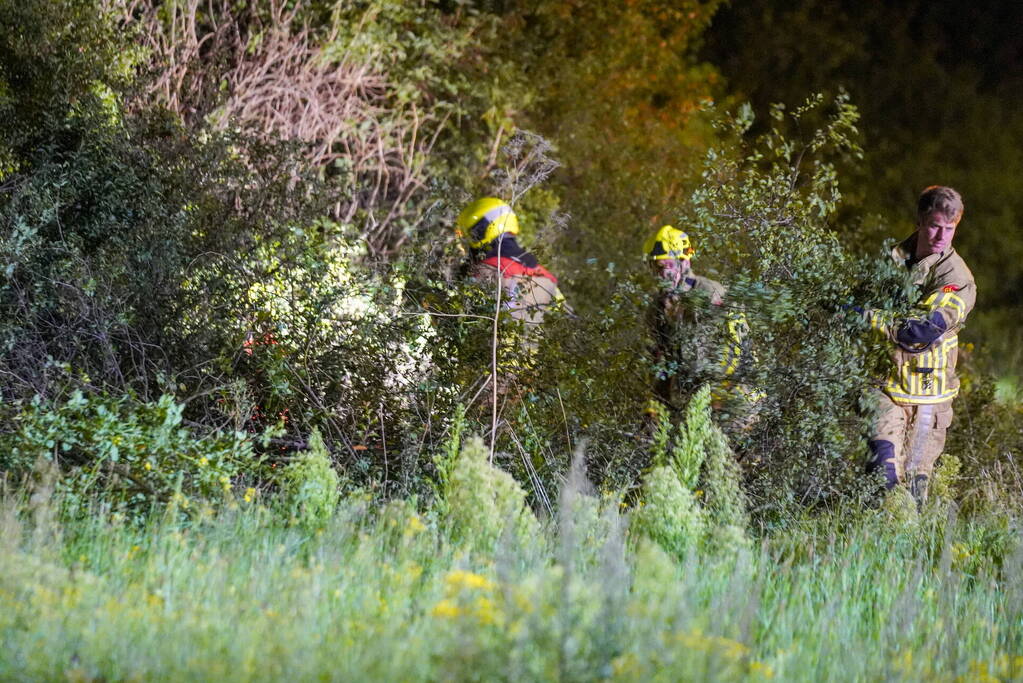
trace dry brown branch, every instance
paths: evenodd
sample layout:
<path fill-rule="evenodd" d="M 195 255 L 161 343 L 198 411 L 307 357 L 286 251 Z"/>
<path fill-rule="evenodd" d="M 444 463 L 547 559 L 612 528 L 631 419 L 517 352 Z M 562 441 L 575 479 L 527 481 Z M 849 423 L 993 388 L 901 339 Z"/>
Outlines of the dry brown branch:
<path fill-rule="evenodd" d="M 372 254 L 389 254 L 403 238 L 398 226 L 425 185 L 424 163 L 447 119 L 398 102 L 388 74 L 370 64 L 361 63 L 340 47 L 338 26 L 317 32 L 298 21 L 302 3 L 267 0 L 260 5 L 266 11 L 232 9 L 231 0 L 180 0 L 168 4 L 159 0 L 109 0 L 110 7 L 119 9 L 125 26 L 134 29 L 150 57 L 151 77 L 135 103 L 137 107 L 155 100 L 177 113 L 188 126 L 243 130 L 262 139 L 304 142 L 306 161 L 330 174 L 341 173 L 346 190 L 334 206 L 334 218 L 342 222 L 362 221 L 361 232 Z"/>

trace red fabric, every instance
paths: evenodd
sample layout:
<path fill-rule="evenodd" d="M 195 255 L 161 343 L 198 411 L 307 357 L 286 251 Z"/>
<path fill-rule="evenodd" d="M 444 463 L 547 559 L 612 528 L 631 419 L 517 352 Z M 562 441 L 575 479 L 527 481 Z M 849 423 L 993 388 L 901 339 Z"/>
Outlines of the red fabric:
<path fill-rule="evenodd" d="M 263 335 L 260 339 L 256 339 L 251 332 L 247 334 L 242 346 L 244 351 L 248 355 L 253 356 L 254 348 L 258 346 L 272 345 L 276 345 L 277 342 L 272 333 L 268 332 Z"/>
<path fill-rule="evenodd" d="M 501 274 L 507 276 L 541 276 L 546 278 L 557 284 L 558 280 L 555 276 L 542 266 L 538 265 L 534 268 L 530 268 L 512 259 L 495 257 L 486 258 L 482 263 L 498 269 Z"/>
<path fill-rule="evenodd" d="M 954 285 L 945 285 L 941 290 L 945 293 L 955 292 L 962 288 L 958 286 Z"/>

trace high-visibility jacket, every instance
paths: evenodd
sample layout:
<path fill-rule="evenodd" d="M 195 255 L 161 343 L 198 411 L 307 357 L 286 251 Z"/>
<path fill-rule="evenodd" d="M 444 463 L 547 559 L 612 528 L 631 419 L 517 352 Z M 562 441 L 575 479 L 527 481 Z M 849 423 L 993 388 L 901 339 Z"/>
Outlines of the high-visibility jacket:
<path fill-rule="evenodd" d="M 542 322 L 545 312 L 564 303 L 564 297 L 558 287 L 558 279 L 541 265 L 533 255 L 519 246 L 513 235 L 505 234 L 492 244 L 482 260 L 476 264 L 472 272 L 472 278 L 483 283 L 492 284 L 496 296 L 498 276 L 501 282 L 501 303 L 504 310 L 508 311 L 513 320 L 520 321 L 527 333 L 535 328 Z"/>
<path fill-rule="evenodd" d="M 916 233 L 892 249 L 891 256 L 898 264 L 909 267 L 913 283 L 919 286 L 921 294 L 916 305 L 919 315 L 908 318 L 898 318 L 885 311 L 868 310 L 865 315 L 872 328 L 885 335 L 891 344 L 893 369 L 881 388 L 896 403 L 902 405 L 934 404 L 952 400 L 959 392 L 959 381 L 955 371 L 958 354 L 958 333 L 976 302 L 976 287 L 973 275 L 961 257 L 950 247 L 942 253 L 930 255 L 913 264 L 909 259 L 915 253 Z"/>
<path fill-rule="evenodd" d="M 698 313 L 689 300 L 693 292 L 703 293 L 709 303 L 714 307 L 724 306 L 726 288 L 716 281 L 690 272 L 685 273 L 677 288 L 662 293 L 655 302 L 651 323 L 655 338 L 654 360 L 659 363 L 666 359 L 690 366 L 716 365 L 715 374 L 722 378 L 733 375 L 744 359 L 752 357 L 747 348 L 748 324 L 744 313 L 739 309 L 730 308 L 724 316 L 728 339 L 723 348 L 713 349 L 709 348 L 677 349 L 676 330 L 681 326 L 694 323 Z M 665 400 L 670 400 L 672 377 L 662 376 L 658 378 L 657 391 Z"/>

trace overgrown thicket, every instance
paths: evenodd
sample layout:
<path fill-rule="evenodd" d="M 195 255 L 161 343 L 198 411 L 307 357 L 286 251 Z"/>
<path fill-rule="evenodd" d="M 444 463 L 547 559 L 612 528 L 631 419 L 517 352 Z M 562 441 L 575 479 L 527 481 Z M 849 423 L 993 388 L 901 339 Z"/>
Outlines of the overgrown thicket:
<path fill-rule="evenodd" d="M 371 269 L 369 259 L 397 248 L 430 213 L 420 202 L 427 182 L 458 183 L 462 172 L 443 172 L 461 154 L 472 165 L 472 125 L 457 153 L 429 155 L 434 142 L 460 134 L 451 118 L 476 113 L 466 77 L 452 67 L 467 41 L 432 8 L 391 4 L 287 7 L 275 2 L 239 7 L 225 3 L 101 3 L 70 0 L 62 3 L 4 3 L 4 160 L 3 392 L 11 430 L 35 428 L 37 408 L 21 409 L 33 397 L 80 420 L 103 420 L 105 412 L 73 409 L 83 394 L 103 406 L 112 402 L 170 400 L 185 405 L 185 423 L 202 433 L 225 432 L 274 440 L 248 467 L 302 445 L 317 424 L 334 451 L 356 458 L 368 425 L 389 419 L 394 395 L 406 396 L 424 331 L 422 321 L 399 310 L 401 277 Z M 53 459 L 72 466 L 112 460 L 77 440 L 45 439 Z M 199 477 L 199 454 L 182 462 L 144 461 L 170 479 Z M 393 49 L 407 40 L 401 30 L 434 52 L 431 72 L 418 58 Z M 14 472 L 32 467 L 28 447 L 7 457 Z M 388 470 L 369 472 L 378 460 L 368 453 L 361 475 L 388 478 Z M 119 469 L 133 469 L 144 462 L 112 458 Z M 293 87 L 283 101 L 272 98 L 284 82 Z M 86 424 L 72 430 L 96 432 L 100 424 Z"/>
<path fill-rule="evenodd" d="M 741 500 L 728 477 L 719 479 L 726 455 L 707 411 L 709 392 L 702 392 L 690 407 L 682 429 L 665 420 L 666 446 L 648 480 L 647 504 L 629 514 L 616 496 L 597 496 L 577 466 L 560 491 L 558 520 L 540 521 L 524 503 L 525 493 L 505 472 L 487 462 L 487 449 L 479 439 L 451 440 L 442 493 L 425 509 L 403 499 L 375 505 L 362 493 L 348 496 L 312 525 L 291 523 L 285 511 L 312 510 L 322 495 L 293 487 L 279 504 L 247 493 L 221 512 L 202 511 L 188 520 L 163 511 L 134 526 L 119 513 L 101 509 L 62 523 L 54 519 L 62 504 L 47 479 L 0 501 L 0 676 L 7 678 L 209 677 L 243 680 L 338 677 L 414 680 L 515 678 L 646 681 L 653 677 L 735 680 L 899 677 L 904 679 L 1019 677 L 1022 550 L 1018 532 L 999 518 L 953 519 L 944 505 L 933 517 L 901 521 L 874 510 L 808 519 L 757 544 L 725 535 L 724 516 Z M 701 515 L 706 533 L 683 539 L 675 512 Z M 657 491 L 691 492 L 683 508 L 676 494 L 663 501 Z M 322 470 L 322 456 L 313 455 L 298 466 Z"/>
<path fill-rule="evenodd" d="M 141 512 L 156 501 L 194 510 L 266 494 L 291 499 L 284 516 L 311 529 L 329 518 L 337 488 L 371 487 L 379 496 L 437 498 L 448 480 L 452 434 L 483 434 L 466 481 L 498 465 L 531 509 L 556 517 L 560 485 L 583 444 L 587 471 L 602 489 L 658 497 L 703 531 L 738 548 L 757 525 L 783 523 L 805 506 L 833 505 L 872 492 L 862 477 L 862 388 L 884 359 L 841 305 L 904 306 L 911 294 L 901 276 L 877 259 L 854 256 L 835 217 L 841 202 L 837 164 L 859 157 L 857 111 L 847 98 L 812 98 L 795 110 L 776 107 L 767 123 L 755 127 L 750 108 L 712 107 L 716 71 L 693 60 L 691 50 L 719 3 L 591 3 L 575 18 L 572 3 L 296 2 L 2 0 L 0 68 L 0 188 L 2 469 L 13 482 L 36 476 L 52 461 L 75 502 L 100 499 Z M 675 341 L 689 349 L 726 346 L 728 317 L 741 312 L 749 322 L 747 361 L 731 382 L 765 396 L 744 418 L 718 399 L 720 379 L 704 365 L 676 368 L 683 400 L 651 418 L 648 312 L 656 287 L 637 255 L 645 230 L 666 221 L 687 227 L 699 246 L 696 269 L 731 286 L 726 308 L 706 312 Z M 511 331 L 489 292 L 465 282 L 467 254 L 450 227 L 464 201 L 482 193 L 508 197 L 523 223 L 523 239 L 560 278 L 572 308 L 549 314 L 533 351 L 493 339 Z M 980 377 L 967 389 L 966 428 L 949 441 L 962 458 L 965 481 L 984 482 L 986 502 L 1005 494 L 1004 451 L 1018 449 L 1019 430 L 994 442 L 981 436 L 988 423 L 1011 432 Z M 716 424 L 686 436 L 686 405 L 704 405 L 709 390 Z M 646 37 L 614 54 L 607 33 Z M 667 542 L 679 558 L 704 532 Z M 703 488 L 701 471 L 734 489 Z M 509 390 L 493 402 L 494 369 Z M 639 513 L 648 528 L 672 526 Z M 527 123 L 546 135 L 516 129 Z"/>
<path fill-rule="evenodd" d="M 0 493 L 0 679 L 259 678 L 651 680 L 1020 678 L 1023 553 L 1016 516 L 1023 488 L 1014 460 L 1023 445 L 1018 402 L 982 374 L 965 346 L 957 422 L 923 508 L 900 489 L 879 502 L 879 483 L 863 476 L 864 387 L 888 362 L 849 304 L 904 312 L 916 292 L 886 259 L 853 253 L 838 170 L 859 162 L 858 112 L 847 96 L 815 97 L 756 122 L 749 106 L 731 106 L 712 66 L 695 63 L 691 51 L 720 2 L 403 2 L 392 0 L 0 0 Z M 527 338 L 485 286 L 467 281 L 469 255 L 451 227 L 459 208 L 479 194 L 506 197 L 523 223 L 521 238 L 557 274 L 568 301 Z M 677 359 L 653 368 L 648 315 L 658 288 L 637 253 L 647 230 L 667 222 L 686 228 L 697 244 L 696 270 L 730 286 L 724 307 L 693 296 Z M 743 363 L 725 379 L 717 361 L 744 320 Z M 652 400 L 652 372 L 672 373 L 680 391 L 671 405 Z"/>

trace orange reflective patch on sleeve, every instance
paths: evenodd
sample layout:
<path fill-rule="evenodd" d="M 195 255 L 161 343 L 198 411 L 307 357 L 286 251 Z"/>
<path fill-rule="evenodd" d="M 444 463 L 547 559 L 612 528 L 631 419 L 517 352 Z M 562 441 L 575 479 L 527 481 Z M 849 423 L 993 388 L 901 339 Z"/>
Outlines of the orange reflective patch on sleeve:
<path fill-rule="evenodd" d="M 949 284 L 942 287 L 942 292 L 949 293 L 958 291 L 962 288 L 956 285 Z"/>

